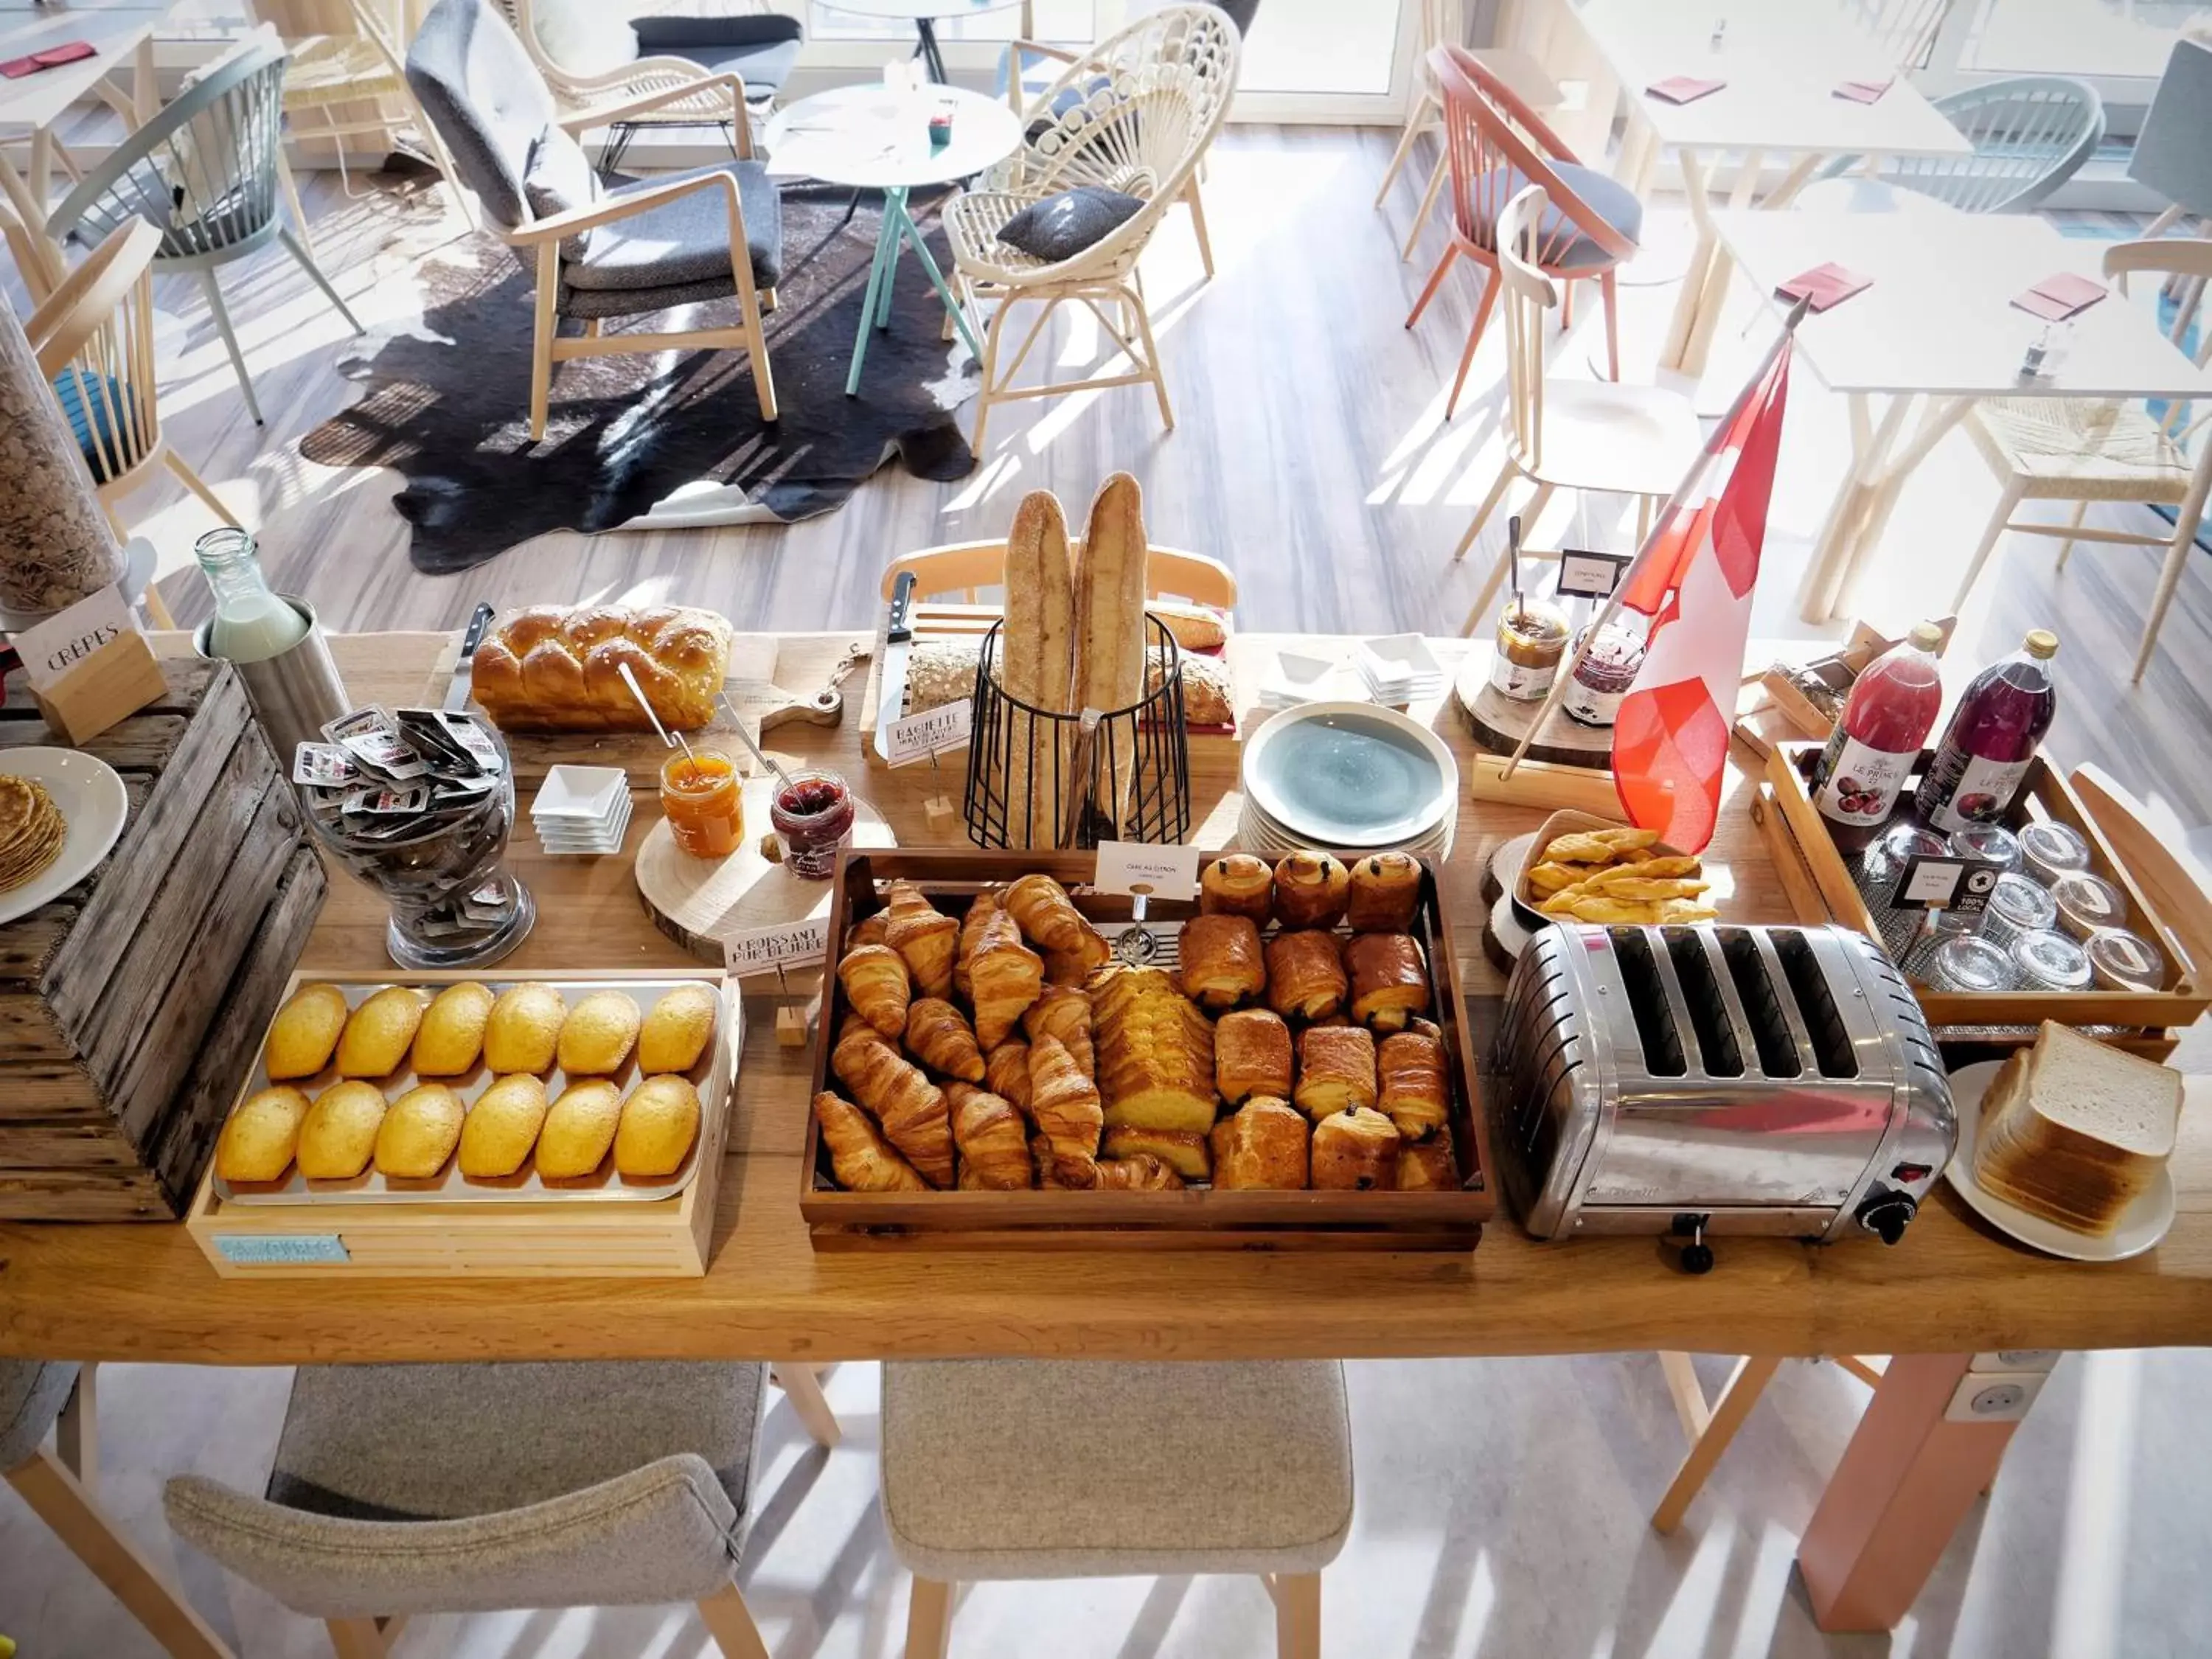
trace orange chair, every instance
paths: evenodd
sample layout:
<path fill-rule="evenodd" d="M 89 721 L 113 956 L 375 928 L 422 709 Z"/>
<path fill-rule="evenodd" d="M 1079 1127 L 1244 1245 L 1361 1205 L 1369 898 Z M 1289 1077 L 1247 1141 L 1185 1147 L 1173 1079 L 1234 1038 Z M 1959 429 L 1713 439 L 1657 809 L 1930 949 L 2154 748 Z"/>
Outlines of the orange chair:
<path fill-rule="evenodd" d="M 1531 184 L 1541 186 L 1551 206 L 1539 229 L 1535 263 L 1540 272 L 1565 284 L 1563 320 L 1571 322 L 1572 283 L 1586 278 L 1599 281 L 1604 304 L 1609 377 L 1619 380 L 1616 270 L 1637 249 L 1643 206 L 1629 188 L 1577 161 L 1572 152 L 1516 94 L 1464 47 L 1446 44 L 1431 52 L 1427 66 L 1443 95 L 1444 130 L 1451 179 L 1450 240 L 1405 325 L 1414 327 L 1456 259 L 1464 255 L 1482 265 L 1488 274 L 1447 407 L 1447 420 L 1455 412 L 1472 360 L 1496 302 L 1498 288 L 1496 226 L 1507 204 Z"/>

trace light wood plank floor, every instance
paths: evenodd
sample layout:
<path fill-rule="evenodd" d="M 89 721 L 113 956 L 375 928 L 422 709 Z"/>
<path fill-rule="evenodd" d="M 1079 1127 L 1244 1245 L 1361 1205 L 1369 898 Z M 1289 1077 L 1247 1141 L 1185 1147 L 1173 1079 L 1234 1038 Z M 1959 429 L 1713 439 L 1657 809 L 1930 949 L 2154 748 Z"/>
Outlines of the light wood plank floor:
<path fill-rule="evenodd" d="M 939 486 L 887 469 L 839 513 L 791 526 L 540 538 L 467 574 L 425 579 L 407 563 L 392 474 L 328 471 L 300 459 L 297 439 L 356 395 L 337 368 L 345 331 L 278 252 L 225 274 L 270 424 L 250 425 L 196 289 L 164 280 L 164 406 L 176 443 L 261 533 L 270 573 L 342 629 L 457 624 L 475 604 L 636 598 L 714 605 L 744 627 L 866 626 L 884 562 L 911 548 L 1003 532 L 1024 490 L 1053 487 L 1076 509 L 1116 467 L 1139 476 L 1155 538 L 1218 554 L 1239 574 L 1243 625 L 1266 629 L 1455 630 L 1503 527 L 1460 568 L 1448 556 L 1497 465 L 1503 341 L 1486 341 L 1457 419 L 1440 419 L 1476 287 L 1464 265 L 1414 332 L 1401 325 L 1437 246 L 1435 230 L 1413 264 L 1395 257 L 1418 186 L 1405 182 L 1379 214 L 1369 205 L 1393 136 L 1380 130 L 1231 128 L 1213 156 L 1206 190 L 1220 276 L 1202 288 L 1187 217 L 1170 218 L 1145 265 L 1180 425 L 1164 433 L 1146 389 L 1132 387 L 994 411 L 990 453 L 969 480 Z M 2139 689 L 2124 680 L 2157 561 L 2143 551 L 2085 547 L 2059 579 L 2053 543 L 2018 538 L 1998 551 L 1963 623 L 1962 643 L 1977 662 L 2011 648 L 2030 625 L 2059 629 L 2064 708 L 2051 747 L 2064 761 L 2095 757 L 2136 788 L 2168 796 L 2188 824 L 2212 824 L 2212 768 L 2203 765 L 2212 717 L 2203 665 L 2212 640 L 2212 574 L 2195 561 L 2167 620 L 2159 659 Z M 1865 613 L 1893 627 L 1946 605 L 1996 488 L 1962 433 L 1939 448 L 1908 490 L 1861 597 Z M 309 192 L 325 264 L 373 329 L 420 318 L 415 270 L 453 232 L 436 197 L 341 196 L 332 175 L 318 176 Z M 1799 635 L 1793 589 L 1841 469 L 1846 440 L 1842 404 L 1805 373 L 1796 384 L 1754 631 Z M 206 608 L 188 550 L 210 515 L 164 480 L 131 504 L 162 549 L 172 607 L 189 619 Z M 1629 545 L 1624 501 L 1560 502 L 1531 536 L 1536 544 Z M 1674 289 L 1636 285 L 1622 291 L 1623 359 L 1629 379 L 1649 380 Z M 1765 334 L 1740 290 L 1699 398 L 1708 410 L 1723 403 Z M 1554 354 L 1554 373 L 1586 376 L 1601 343 L 1594 303 Z M 1097 355 L 1088 329 L 1057 324 L 1050 351 L 1062 367 Z"/>

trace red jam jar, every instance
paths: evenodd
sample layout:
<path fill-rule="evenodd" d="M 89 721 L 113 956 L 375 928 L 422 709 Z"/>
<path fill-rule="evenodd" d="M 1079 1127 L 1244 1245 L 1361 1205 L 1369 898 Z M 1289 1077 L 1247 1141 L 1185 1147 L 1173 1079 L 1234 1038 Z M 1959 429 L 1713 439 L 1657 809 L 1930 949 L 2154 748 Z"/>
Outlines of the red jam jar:
<path fill-rule="evenodd" d="M 836 774 L 824 770 L 807 770 L 793 774 L 787 785 L 780 787 L 771 803 L 771 822 L 781 842 L 785 866 L 799 877 L 824 880 L 833 874 L 837 854 L 850 836 L 856 811 L 848 785 Z"/>

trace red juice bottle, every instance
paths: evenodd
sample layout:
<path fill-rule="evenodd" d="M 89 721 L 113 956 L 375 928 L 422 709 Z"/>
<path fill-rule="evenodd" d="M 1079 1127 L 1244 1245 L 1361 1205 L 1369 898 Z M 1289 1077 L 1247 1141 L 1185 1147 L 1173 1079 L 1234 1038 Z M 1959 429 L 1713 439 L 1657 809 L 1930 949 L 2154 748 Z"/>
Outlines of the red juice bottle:
<path fill-rule="evenodd" d="M 2038 747 L 2055 718 L 2057 698 L 2049 665 L 2059 646 L 2056 635 L 2039 629 L 2027 634 L 2020 652 L 1985 669 L 1969 684 L 1945 731 L 1933 763 L 1919 783 L 1914 805 L 1920 818 L 1947 834 L 1972 824 L 2001 822 L 2010 806 Z"/>
<path fill-rule="evenodd" d="M 1871 843 L 1881 832 L 1941 712 L 1942 686 L 1936 653 L 1942 643 L 1942 631 L 1933 622 L 1915 623 L 1906 641 L 1877 658 L 1855 680 L 1836 729 L 1814 769 L 1812 796 L 1839 851 L 1854 854 Z"/>

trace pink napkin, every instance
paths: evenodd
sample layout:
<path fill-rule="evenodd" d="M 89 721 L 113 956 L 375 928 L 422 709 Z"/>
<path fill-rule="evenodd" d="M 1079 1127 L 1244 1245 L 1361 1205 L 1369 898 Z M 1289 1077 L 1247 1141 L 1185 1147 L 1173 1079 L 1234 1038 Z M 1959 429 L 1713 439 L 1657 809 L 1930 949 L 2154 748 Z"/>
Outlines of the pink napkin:
<path fill-rule="evenodd" d="M 2047 321 L 2063 320 L 2106 298 L 2108 290 L 2100 283 L 2075 273 L 2062 273 L 2045 278 L 2011 301 L 2011 304 Z"/>
<path fill-rule="evenodd" d="M 1687 104 L 1723 88 L 1727 84 L 1726 81 L 1702 79 L 1687 76 L 1674 76 L 1645 88 L 1647 94 L 1673 104 Z"/>
<path fill-rule="evenodd" d="M 1890 88 L 1892 81 L 1886 79 L 1881 81 L 1847 80 L 1838 84 L 1833 90 L 1833 95 L 1863 104 L 1871 104 L 1878 101 Z"/>
<path fill-rule="evenodd" d="M 1869 287 L 1872 280 L 1832 262 L 1808 270 L 1778 286 L 1777 295 L 1790 301 L 1809 298 L 1812 313 L 1820 313 Z"/>

